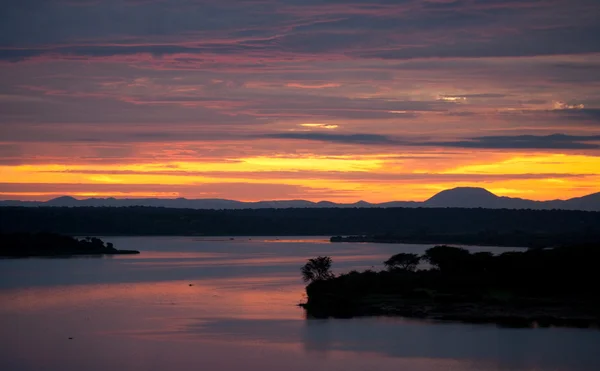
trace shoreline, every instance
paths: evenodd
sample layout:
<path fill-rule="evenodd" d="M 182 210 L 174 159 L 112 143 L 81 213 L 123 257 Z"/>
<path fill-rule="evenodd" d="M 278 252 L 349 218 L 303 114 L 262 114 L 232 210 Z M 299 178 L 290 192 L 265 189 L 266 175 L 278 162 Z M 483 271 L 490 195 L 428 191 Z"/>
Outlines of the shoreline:
<path fill-rule="evenodd" d="M 409 236 L 364 235 L 333 236 L 329 239 L 331 243 L 369 243 L 394 244 L 444 245 L 479 246 L 524 248 L 547 247 L 552 247 L 565 244 L 554 239 L 547 235 L 526 235 L 516 236 L 508 234 L 491 237 L 487 236 L 481 236 L 477 234 L 462 234 L 458 235 Z"/>
<path fill-rule="evenodd" d="M 362 240 L 355 240 L 333 241 L 330 238 L 330 242 L 335 244 L 340 243 L 366 243 L 389 244 L 403 244 L 426 245 L 434 245 L 449 244 L 458 246 L 471 247 L 495 247 L 518 248 L 528 249 L 530 246 L 521 246 L 512 244 L 492 243 L 472 243 L 452 242 L 448 242 L 449 239 L 444 239 L 422 240 L 414 241 L 409 239 L 389 240 L 366 239 Z"/>
<path fill-rule="evenodd" d="M 427 300 L 403 299 L 399 297 L 366 297 L 358 302 L 350 303 L 346 302 L 313 304 L 309 302 L 299 304 L 309 316 L 316 318 L 346 318 L 379 316 L 390 317 L 397 317 L 448 322 L 457 322 L 475 324 L 495 324 L 505 327 L 530 328 L 539 327 L 563 327 L 600 329 L 600 317 L 584 311 L 565 305 L 567 303 L 556 303 L 552 306 L 542 306 L 528 305 L 523 303 L 506 305 L 471 301 L 446 303 Z"/>

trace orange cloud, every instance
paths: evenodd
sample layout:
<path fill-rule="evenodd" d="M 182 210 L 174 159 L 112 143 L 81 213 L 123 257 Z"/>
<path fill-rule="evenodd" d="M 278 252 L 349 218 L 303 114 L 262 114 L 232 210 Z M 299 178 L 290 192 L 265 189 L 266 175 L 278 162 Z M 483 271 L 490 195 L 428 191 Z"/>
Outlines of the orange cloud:
<path fill-rule="evenodd" d="M 335 124 L 331 124 L 311 123 L 303 123 L 299 126 L 310 128 L 324 129 L 328 129 L 332 130 L 333 129 L 337 129 L 339 126 Z"/>

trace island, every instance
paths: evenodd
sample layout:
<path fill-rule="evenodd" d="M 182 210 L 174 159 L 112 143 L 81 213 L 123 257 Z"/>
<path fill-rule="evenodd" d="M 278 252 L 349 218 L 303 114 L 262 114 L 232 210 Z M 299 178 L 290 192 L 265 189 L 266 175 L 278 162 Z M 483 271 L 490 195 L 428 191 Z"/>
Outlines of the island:
<path fill-rule="evenodd" d="M 518 252 L 511 251 L 497 255 L 487 252 L 472 253 L 464 248 L 442 245 L 429 248 L 422 256 L 410 253 L 395 254 L 383 263 L 385 268 L 380 271 L 368 270 L 361 272 L 353 271 L 335 276 L 331 271 L 332 259 L 326 255 L 311 259 L 302 267 L 302 278 L 309 284 L 306 288 L 307 302 L 302 304 L 309 317 L 324 318 L 345 318 L 359 316 L 398 316 L 437 320 L 449 320 L 476 323 L 493 323 L 509 326 L 550 326 L 597 327 L 600 323 L 600 298 L 597 287 L 600 277 L 600 244 L 562 246 L 554 248 L 533 248 Z"/>
<path fill-rule="evenodd" d="M 104 243 L 101 239 L 94 237 L 87 237 L 80 239 L 74 237 L 51 233 L 16 233 L 12 234 L 0 234 L 0 258 L 50 257 L 64 257 L 86 255 L 106 255 L 129 254 L 139 254 L 138 250 L 117 250 L 112 243 Z"/>

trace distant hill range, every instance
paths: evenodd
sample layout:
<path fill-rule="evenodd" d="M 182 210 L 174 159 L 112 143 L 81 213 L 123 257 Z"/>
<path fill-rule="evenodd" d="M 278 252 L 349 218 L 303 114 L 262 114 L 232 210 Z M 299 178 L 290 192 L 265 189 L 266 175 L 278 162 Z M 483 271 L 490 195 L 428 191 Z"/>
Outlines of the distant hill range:
<path fill-rule="evenodd" d="M 564 200 L 538 201 L 498 196 L 483 188 L 467 187 L 460 187 L 440 192 L 424 202 L 404 201 L 395 201 L 376 204 L 363 201 L 348 204 L 336 203 L 327 201 L 315 202 L 303 200 L 263 201 L 253 202 L 246 202 L 223 199 L 192 199 L 180 198 L 172 199 L 150 198 L 131 199 L 99 198 L 78 199 L 67 196 L 60 197 L 46 201 L 0 201 L 0 206 L 51 207 L 117 207 L 138 206 L 195 209 L 253 209 L 276 208 L 366 208 L 379 207 L 383 208 L 400 207 L 411 208 L 424 207 L 447 208 L 476 208 L 499 209 L 550 209 L 600 211 L 600 192 L 581 197 Z"/>

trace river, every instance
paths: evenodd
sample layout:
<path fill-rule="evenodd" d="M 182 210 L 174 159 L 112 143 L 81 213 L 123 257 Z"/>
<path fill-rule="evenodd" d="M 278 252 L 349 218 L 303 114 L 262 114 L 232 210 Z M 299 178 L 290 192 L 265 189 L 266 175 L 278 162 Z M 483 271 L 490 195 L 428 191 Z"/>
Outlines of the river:
<path fill-rule="evenodd" d="M 371 318 L 319 320 L 306 318 L 303 310 L 295 305 L 305 299 L 299 268 L 309 258 L 321 255 L 332 256 L 336 273 L 357 269 L 381 269 L 383 260 L 398 252 L 422 252 L 430 246 L 359 243 L 330 243 L 323 237 L 279 238 L 267 237 L 204 238 L 184 237 L 101 237 L 120 249 L 140 249 L 141 255 L 97 258 L 68 258 L 0 260 L 0 367 L 1 371 L 18 370 L 102 371 L 109 370 L 246 370 L 417 370 L 498 370 L 525 371 L 600 370 L 600 330 L 557 328 L 521 329 L 502 328 L 494 325 L 475 325 L 412 320 L 400 318 Z M 508 248 L 481 247 L 474 250 L 500 252 Z"/>

